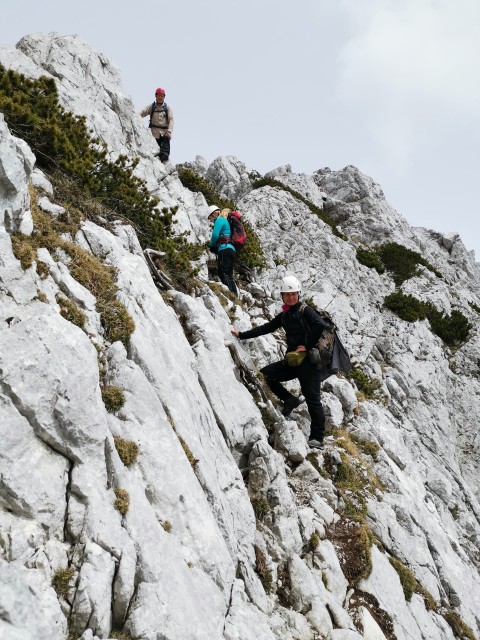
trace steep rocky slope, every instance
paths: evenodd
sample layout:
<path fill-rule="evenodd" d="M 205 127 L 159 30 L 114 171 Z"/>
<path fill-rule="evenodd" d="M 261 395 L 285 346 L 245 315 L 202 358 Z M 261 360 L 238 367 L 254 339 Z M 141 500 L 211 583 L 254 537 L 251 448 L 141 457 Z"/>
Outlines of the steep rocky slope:
<path fill-rule="evenodd" d="M 110 341 L 104 331 L 94 295 L 74 278 L 72 260 L 64 251 L 40 246 L 31 267 L 23 269 L 11 245 L 19 233 L 29 236 L 33 229 L 32 212 L 42 207 L 55 219 L 56 194 L 26 143 L 13 136 L 0 116 L 0 637 L 18 640 L 117 638 L 187 640 L 209 639 L 449 640 L 480 635 L 480 536 L 478 407 L 480 346 L 477 331 L 480 302 L 480 270 L 458 237 L 410 227 L 387 203 L 379 186 L 352 166 L 336 172 L 325 168 L 310 176 L 293 173 L 289 166 L 273 170 L 259 187 L 258 174 L 233 157 L 217 158 L 210 166 L 199 156 L 190 166 L 234 200 L 259 235 L 268 265 L 243 289 L 241 303 L 232 303 L 221 287 L 210 286 L 205 256 L 192 294 L 172 289 L 161 293 L 154 284 L 134 230 L 121 222 L 108 228 L 88 219 L 69 241 L 116 270 L 118 297 L 136 324 L 129 341 Z M 0 64 L 30 76 L 51 75 L 56 81 L 64 107 L 87 118 L 89 125 L 115 155 L 139 155 L 137 171 L 164 207 L 178 206 L 177 227 L 199 243 L 208 237 L 206 198 L 183 187 L 175 167 L 153 160 L 154 143 L 121 88 L 119 74 L 112 63 L 77 37 L 37 34 L 24 38 L 15 49 L 0 47 Z M 302 407 L 288 420 L 283 419 L 254 372 L 280 354 L 283 345 L 273 335 L 241 344 L 230 335 L 231 318 L 243 329 L 278 311 L 278 283 L 287 271 L 300 276 L 305 295 L 332 314 L 361 375 L 357 378 L 333 377 L 324 383 L 323 398 L 331 431 L 324 454 L 310 454 L 306 445 L 307 413 Z M 459 309 L 472 324 L 467 342 L 448 346 L 432 329 L 428 319 L 408 323 L 384 307 L 384 299 L 397 288 L 391 276 L 359 263 L 356 250 L 394 241 L 421 255 L 432 268 L 423 266 L 399 288 L 448 314 Z M 66 319 L 61 294 L 85 314 L 85 330 Z M 126 401 L 121 408 L 107 410 L 104 388 L 120 388 Z M 140 448 L 135 461 L 128 465 L 121 444 Z M 334 229 L 316 214 L 328 215 Z"/>

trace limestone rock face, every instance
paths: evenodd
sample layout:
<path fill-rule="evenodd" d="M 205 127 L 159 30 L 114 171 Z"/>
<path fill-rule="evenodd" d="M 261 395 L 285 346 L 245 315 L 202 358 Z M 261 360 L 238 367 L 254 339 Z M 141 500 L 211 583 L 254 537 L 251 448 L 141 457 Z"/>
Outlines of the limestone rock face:
<path fill-rule="evenodd" d="M 193 292 L 157 290 L 133 228 L 120 222 L 107 229 L 89 217 L 70 240 L 116 270 L 118 295 L 136 325 L 128 344 L 107 341 L 95 298 L 72 274 L 67 254 L 40 246 L 31 267 L 23 269 L 15 254 L 18 231 L 27 236 L 33 232 L 30 197 L 53 218 L 62 213 L 54 186 L 36 165 L 31 149 L 11 132 L 0 115 L 0 637 L 18 640 L 105 640 L 118 630 L 135 640 L 310 640 L 317 637 L 327 640 L 455 640 L 448 620 L 454 614 L 480 636 L 480 540 L 478 400 L 480 395 L 478 322 L 480 271 L 457 235 L 412 228 L 386 201 L 380 187 L 354 167 L 296 175 L 288 165 L 269 172 L 270 184 L 256 189 L 258 174 L 231 155 L 208 164 L 200 155 L 189 166 L 208 179 L 241 210 L 260 240 L 267 263 L 241 291 L 241 301 L 231 302 L 220 284 L 209 282 L 204 258 Z M 120 86 L 120 75 L 114 64 L 75 35 L 35 34 L 23 38 L 16 49 L 0 47 L 1 64 L 35 78 L 47 74 L 55 79 L 63 107 L 83 115 L 114 156 L 121 153 L 142 158 L 136 170 L 163 207 L 178 207 L 176 228 L 197 242 L 208 239 L 205 198 L 184 188 L 175 169 L 151 157 L 155 146 Z M 359 372 L 354 377 L 332 376 L 322 384 L 328 431 L 324 452 L 308 450 L 309 416 L 303 403 L 286 420 L 256 374 L 259 367 L 283 357 L 282 339 L 271 335 L 242 343 L 231 335 L 231 318 L 244 330 L 280 312 L 279 283 L 284 274 L 297 274 L 303 285 L 302 297 L 329 311 Z M 446 315 L 460 309 L 472 325 L 467 342 L 448 347 L 425 320 L 408 323 L 383 307 L 383 300 L 396 289 L 391 275 L 367 268 L 357 260 L 356 251 L 387 241 L 399 243 L 423 256 L 442 277 L 423 265 L 401 290 L 433 305 Z M 63 317 L 57 294 L 69 297 L 86 316 L 84 330 Z M 106 410 L 105 389 L 119 387 L 126 402 L 116 410 Z M 322 211 L 330 216 L 341 234 L 321 218 Z M 405 586 L 405 576 L 414 577 L 410 593 Z M 293 380 L 288 387 L 299 395 L 299 385 Z M 127 461 L 124 447 L 138 454 Z"/>

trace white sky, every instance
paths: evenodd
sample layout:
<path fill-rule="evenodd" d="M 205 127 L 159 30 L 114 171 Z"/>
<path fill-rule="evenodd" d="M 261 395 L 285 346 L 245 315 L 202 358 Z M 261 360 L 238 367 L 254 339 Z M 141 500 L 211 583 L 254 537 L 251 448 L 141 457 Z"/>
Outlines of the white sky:
<path fill-rule="evenodd" d="M 174 163 L 193 159 L 198 153 L 211 162 L 216 156 L 232 154 L 262 174 L 283 164 L 290 163 L 294 171 L 310 173 L 326 165 L 335 170 L 352 163 L 382 186 L 388 201 L 415 226 L 424 226 L 443 232 L 458 231 L 468 249 L 474 249 L 480 262 L 480 207 L 477 192 L 480 179 L 480 0 L 202 0 L 145 0 L 141 3 L 107 0 L 42 0 L 0 0 L 0 43 L 13 45 L 27 33 L 56 31 L 63 35 L 76 33 L 112 59 L 121 70 L 124 90 L 132 96 L 137 109 L 150 102 L 157 85 L 165 88 L 176 119 L 171 159 Z"/>

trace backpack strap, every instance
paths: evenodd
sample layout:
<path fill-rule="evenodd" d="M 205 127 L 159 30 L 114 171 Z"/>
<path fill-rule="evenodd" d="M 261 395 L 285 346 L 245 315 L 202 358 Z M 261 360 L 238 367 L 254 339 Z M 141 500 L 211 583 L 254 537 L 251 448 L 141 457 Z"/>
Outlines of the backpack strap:
<path fill-rule="evenodd" d="M 151 107 L 150 114 L 150 118 L 148 127 L 152 129 L 152 119 L 156 109 L 156 102 L 153 102 Z M 164 101 L 163 106 L 163 110 L 166 116 L 167 122 L 168 125 L 169 123 L 169 116 L 167 104 Z"/>

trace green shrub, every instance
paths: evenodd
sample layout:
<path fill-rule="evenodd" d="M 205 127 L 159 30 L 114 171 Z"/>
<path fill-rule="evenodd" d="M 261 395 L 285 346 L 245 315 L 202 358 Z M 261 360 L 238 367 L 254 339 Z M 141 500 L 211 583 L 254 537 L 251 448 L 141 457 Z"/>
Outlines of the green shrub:
<path fill-rule="evenodd" d="M 400 291 L 395 291 L 395 292 L 387 296 L 384 301 L 384 306 L 392 311 L 402 319 L 411 322 L 424 319 L 426 318 L 427 311 L 426 304 L 414 297 L 410 295 L 405 294 Z"/>
<path fill-rule="evenodd" d="M 392 277 L 396 285 L 399 286 L 406 280 L 417 275 L 418 269 L 418 265 L 422 265 L 434 273 L 437 277 L 442 278 L 442 274 L 418 253 L 399 244 L 394 242 L 390 242 L 377 246 L 373 250 L 357 249 L 357 258 L 361 263 L 370 268 L 375 268 L 379 273 L 383 273 L 386 269 Z"/>
<path fill-rule="evenodd" d="M 337 467 L 335 476 L 333 480 L 335 484 L 339 489 L 354 492 L 358 492 L 364 489 L 367 485 L 367 481 L 363 476 L 358 468 L 350 461 L 348 456 L 343 452 L 340 452 L 341 462 Z"/>
<path fill-rule="evenodd" d="M 389 558 L 390 563 L 396 571 L 399 577 L 405 597 L 406 601 L 410 601 L 414 592 L 423 596 L 425 606 L 427 610 L 437 610 L 438 606 L 435 600 L 428 590 L 423 587 L 418 581 L 412 571 L 398 559 L 394 557 Z"/>
<path fill-rule="evenodd" d="M 37 259 L 36 266 L 36 271 L 38 275 L 41 279 L 46 279 L 50 273 L 48 264 L 42 261 L 38 260 Z"/>
<path fill-rule="evenodd" d="M 418 270 L 417 265 L 423 265 L 436 275 L 441 278 L 442 276 L 433 266 L 418 253 L 394 242 L 380 245 L 377 250 L 382 263 L 392 276 L 395 283 L 398 286 L 408 279 L 417 275 Z"/>
<path fill-rule="evenodd" d="M 377 272 L 381 274 L 385 272 L 385 268 L 377 252 L 375 251 L 370 251 L 362 248 L 358 248 L 356 252 L 356 256 L 358 261 L 369 268 L 374 268 Z"/>
<path fill-rule="evenodd" d="M 437 334 L 447 345 L 453 345 L 465 342 L 468 338 L 470 330 L 473 327 L 466 317 L 458 310 L 452 310 L 450 315 L 444 314 L 439 311 L 430 303 L 425 303 L 410 295 L 403 294 L 401 291 L 396 291 L 385 298 L 384 302 L 384 306 L 396 313 L 402 319 L 411 322 L 423 319 L 428 318 L 433 333 Z"/>
<path fill-rule="evenodd" d="M 378 391 L 381 387 L 381 381 L 377 379 L 371 378 L 364 372 L 360 370 L 357 366 L 354 366 L 353 369 L 347 372 L 347 377 L 355 382 L 358 389 L 364 394 L 366 398 L 373 399 Z"/>
<path fill-rule="evenodd" d="M 56 294 L 56 300 L 60 307 L 60 313 L 65 319 L 81 328 L 84 328 L 86 321 L 86 316 L 76 305 L 73 301 L 60 294 Z"/>
<path fill-rule="evenodd" d="M 137 443 L 133 441 L 124 439 L 119 437 L 114 437 L 114 442 L 115 446 L 120 458 L 124 465 L 128 467 L 135 463 L 137 459 L 139 452 L 139 447 Z"/>
<path fill-rule="evenodd" d="M 428 306 L 427 316 L 431 326 L 432 331 L 442 339 L 447 345 L 453 345 L 465 342 L 468 338 L 472 325 L 460 311 L 453 309 L 450 315 L 443 314 L 433 307 L 433 305 Z"/>
<path fill-rule="evenodd" d="M 114 502 L 114 507 L 124 515 L 128 512 L 130 502 L 130 498 L 128 492 L 121 488 L 115 488 L 114 493 L 115 491 L 116 498 Z"/>
<path fill-rule="evenodd" d="M 264 177 L 254 182 L 252 186 L 253 190 L 267 186 L 285 191 L 289 193 L 298 200 L 299 200 L 308 207 L 313 215 L 315 215 L 331 228 L 333 233 L 338 237 L 345 240 L 345 236 L 338 230 L 332 218 L 322 209 L 315 205 L 301 194 L 281 182 L 271 178 L 266 178 Z"/>
<path fill-rule="evenodd" d="M 76 571 L 72 568 L 61 568 L 56 571 L 52 580 L 52 585 L 58 596 L 67 597 L 69 593 L 70 588 L 70 583 Z"/>

